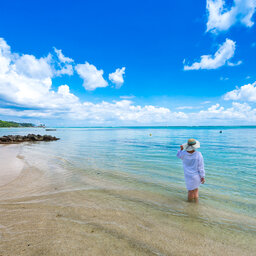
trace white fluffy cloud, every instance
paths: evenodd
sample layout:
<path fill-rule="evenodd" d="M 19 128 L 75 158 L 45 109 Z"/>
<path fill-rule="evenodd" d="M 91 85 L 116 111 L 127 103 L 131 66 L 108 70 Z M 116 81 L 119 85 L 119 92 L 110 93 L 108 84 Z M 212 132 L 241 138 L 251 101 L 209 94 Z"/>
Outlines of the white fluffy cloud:
<path fill-rule="evenodd" d="M 187 119 L 187 114 L 180 112 L 171 112 L 169 108 L 158 107 L 150 105 L 143 106 L 135 105 L 132 101 L 122 100 L 110 102 L 103 101 L 99 103 L 85 102 L 81 103 L 81 102 L 74 101 L 74 103 L 70 103 L 68 109 L 62 109 L 58 108 L 50 109 L 28 110 L 21 110 L 5 108 L 0 108 L 0 114 L 3 115 L 23 117 L 52 118 L 57 118 L 64 119 L 68 118 L 72 120 L 81 120 L 89 124 L 97 124 L 101 125 L 114 124 L 123 125 L 132 124 L 166 124 L 170 123 L 181 122 L 185 119 Z M 68 94 L 66 99 L 70 101 L 69 97 L 73 98 Z M 65 94 L 66 88 L 62 88 L 64 92 Z"/>
<path fill-rule="evenodd" d="M 53 113 L 51 111 L 47 110 L 42 110 L 38 111 L 32 110 L 21 110 L 19 111 L 14 109 L 6 108 L 0 108 L 0 115 L 7 116 L 19 117 L 42 118 L 46 118 L 53 117 Z"/>
<path fill-rule="evenodd" d="M 151 105 L 142 106 L 136 105 L 131 101 L 127 100 L 121 100 L 119 101 L 109 102 L 103 101 L 99 103 L 85 102 L 78 106 L 74 109 L 75 111 L 70 113 L 70 117 L 77 119 L 85 120 L 100 124 L 113 123 L 126 124 L 131 123 L 142 124 L 163 123 L 167 123 L 173 120 L 182 119 L 187 118 L 186 114 L 179 112 L 172 112 L 167 108 L 160 107 L 156 107 Z"/>
<path fill-rule="evenodd" d="M 234 64 L 227 61 L 230 59 L 234 56 L 235 51 L 236 47 L 236 43 L 230 39 L 226 39 L 226 40 L 223 44 L 219 46 L 219 48 L 213 56 L 211 55 L 205 55 L 201 56 L 201 58 L 200 62 L 196 62 L 194 63 L 190 66 L 186 65 L 184 66 L 184 70 L 190 70 L 209 69 L 216 69 L 226 64 L 232 66 L 239 64 L 241 64 L 241 62 Z"/>
<path fill-rule="evenodd" d="M 56 70 L 54 66 L 52 66 L 52 57 L 50 54 L 46 57 L 37 59 L 35 56 L 26 54 L 21 56 L 15 53 L 11 53 L 10 47 L 7 44 L 4 39 L 0 38 L 0 99 L 23 107 L 48 108 L 63 108 L 72 102 L 74 102 L 75 96 L 69 97 L 71 96 L 61 94 L 61 90 L 56 92 L 51 89 L 52 83 L 52 79 L 56 74 Z"/>
<path fill-rule="evenodd" d="M 227 62 L 228 66 L 233 66 L 231 67 L 236 66 L 238 66 L 242 64 L 242 61 L 240 60 L 235 63 L 233 63 L 229 61 Z"/>
<path fill-rule="evenodd" d="M 179 106 L 181 107 L 176 107 L 176 109 L 181 110 L 185 110 L 185 109 L 189 110 L 202 108 L 202 106 Z"/>
<path fill-rule="evenodd" d="M 62 50 L 58 49 L 57 50 L 54 46 L 54 50 L 57 55 L 59 60 L 61 61 L 59 62 L 65 63 L 69 63 L 74 62 L 74 60 L 70 58 L 63 55 Z"/>
<path fill-rule="evenodd" d="M 122 69 L 118 68 L 117 68 L 115 72 L 109 74 L 109 80 L 116 85 L 116 88 L 120 88 L 123 84 L 124 83 L 124 79 L 123 77 L 125 73 L 125 67 L 120 68 Z"/>
<path fill-rule="evenodd" d="M 256 82 L 252 83 L 254 84 L 247 84 L 238 88 L 235 89 L 229 92 L 228 92 L 224 95 L 224 99 L 227 100 L 240 100 L 252 102 L 256 102 Z"/>
<path fill-rule="evenodd" d="M 141 106 L 136 104 L 130 100 L 126 99 L 108 102 L 104 101 L 96 103 L 92 102 L 83 102 L 70 91 L 70 87 L 66 84 L 58 87 L 56 91 L 52 89 L 52 79 L 56 74 L 56 66 L 52 65 L 54 56 L 49 55 L 38 59 L 32 55 L 20 55 L 12 52 L 7 43 L 2 39 L 0 39 L 0 98 L 1 102 L 0 115 L 18 117 L 29 117 L 35 119 L 46 119 L 50 118 L 64 120 L 79 120 L 85 124 L 114 125 L 176 125 L 197 124 L 208 124 L 212 121 L 221 123 L 237 120 L 248 123 L 256 121 L 256 110 L 246 103 L 242 103 L 233 102 L 231 107 L 225 108 L 219 104 L 213 105 L 209 109 L 196 112 L 191 112 L 191 107 L 184 107 L 179 109 L 190 109 L 189 113 L 179 112 L 173 112 L 168 108 L 149 105 Z M 256 83 L 244 86 L 226 94 L 226 99 L 255 101 L 256 97 L 255 89 Z M 91 71 L 97 75 L 95 79 L 88 79 L 89 82 L 102 81 L 98 76 L 102 77 L 103 71 L 98 70 L 92 65 L 84 63 L 80 67 L 83 75 L 87 78 L 91 76 Z M 83 73 L 85 67 L 88 69 Z"/>
<path fill-rule="evenodd" d="M 228 7 L 226 2 L 223 0 L 207 0 L 207 10 L 208 14 L 207 31 L 211 31 L 215 33 L 221 31 L 225 31 L 235 24 L 240 23 L 247 27 L 251 27 L 255 23 L 251 20 L 255 11 L 256 5 L 256 0 L 234 0 L 232 6 Z"/>
<path fill-rule="evenodd" d="M 97 88 L 107 87 L 108 85 L 107 81 L 103 78 L 103 70 L 98 70 L 94 65 L 90 64 L 87 62 L 84 63 L 86 64 L 80 64 L 76 65 L 75 69 L 79 75 L 84 81 L 83 85 L 86 90 L 94 90 Z"/>
<path fill-rule="evenodd" d="M 231 121 L 242 121 L 247 123 L 254 122 L 256 121 L 256 109 L 254 109 L 246 103 L 241 104 L 241 103 L 236 102 L 232 102 L 232 107 L 228 108 L 225 108 L 219 104 L 212 105 L 211 107 L 206 110 L 203 110 L 198 113 L 195 113 L 191 115 L 199 121 L 204 120 L 209 122 L 209 120 L 214 120 L 215 123 L 220 121 L 223 123 Z"/>
<path fill-rule="evenodd" d="M 123 100 L 111 102 L 102 102 L 98 103 L 86 102 L 82 102 L 78 97 L 71 93 L 68 85 L 62 85 L 58 87 L 57 91 L 52 90 L 52 79 L 56 74 L 56 70 L 61 70 L 62 68 L 57 69 L 59 63 L 71 63 L 71 59 L 61 55 L 58 51 L 60 60 L 56 63 L 53 56 L 49 54 L 47 57 L 38 59 L 32 55 L 21 55 L 11 52 L 10 48 L 7 44 L 4 39 L 0 39 L 0 98 L 2 105 L 0 109 L 0 115 L 19 117 L 44 118 L 57 118 L 64 119 L 69 118 L 75 120 L 83 120 L 87 123 L 104 125 L 107 123 L 140 124 L 167 123 L 174 120 L 180 120 L 186 118 L 186 114 L 179 112 L 172 112 L 167 108 L 158 107 L 149 105 L 143 106 L 135 105 L 131 100 Z M 85 63 L 76 66 L 77 71 L 84 79 L 86 88 L 91 90 L 100 87 L 107 86 L 107 82 L 102 78 L 103 70 L 97 70 L 95 66 Z"/>
<path fill-rule="evenodd" d="M 20 117 L 66 119 L 81 121 L 86 124 L 93 125 L 157 125 L 199 125 L 220 124 L 247 123 L 255 123 L 256 119 L 256 109 L 245 103 L 233 102 L 231 107 L 226 108 L 217 104 L 213 105 L 207 109 L 196 112 L 189 113 L 179 112 L 172 112 L 169 108 L 158 107 L 150 105 L 143 106 L 135 105 L 132 101 L 122 100 L 121 101 L 107 102 L 103 101 L 99 103 L 85 102 L 81 103 L 77 101 L 70 105 L 68 109 L 59 109 L 21 110 L 5 108 L 0 108 L 0 115 L 16 116 Z"/>
<path fill-rule="evenodd" d="M 62 69 L 55 70 L 55 72 L 56 76 L 69 75 L 69 76 L 73 75 L 73 66 L 68 64 L 64 64 L 61 68 Z"/>
<path fill-rule="evenodd" d="M 29 78 L 42 79 L 49 78 L 53 77 L 53 72 L 52 68 L 49 63 L 51 56 L 52 55 L 48 55 L 48 57 L 44 58 L 36 59 L 35 56 L 26 54 L 16 58 L 13 62 L 13 65 L 10 66 L 10 70 L 11 70 L 18 74 L 22 76 L 25 76 Z"/>
<path fill-rule="evenodd" d="M 54 72 L 56 76 L 69 75 L 73 75 L 73 68 L 72 64 L 69 64 L 74 62 L 74 60 L 68 57 L 64 56 L 64 53 L 63 55 L 62 50 L 54 48 L 54 50 L 57 56 L 57 61 L 53 61 L 55 60 L 52 58 L 51 59 L 56 68 L 55 68 Z"/>

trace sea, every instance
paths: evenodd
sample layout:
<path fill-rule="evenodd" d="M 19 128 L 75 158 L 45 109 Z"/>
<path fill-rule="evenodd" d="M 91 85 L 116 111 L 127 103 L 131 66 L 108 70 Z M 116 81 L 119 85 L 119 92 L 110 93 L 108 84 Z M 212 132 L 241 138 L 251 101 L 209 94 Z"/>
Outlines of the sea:
<path fill-rule="evenodd" d="M 234 242 L 236 235 L 245 247 L 252 247 L 256 237 L 256 126 L 212 126 L 194 127 L 96 127 L 74 128 L 56 128 L 56 131 L 46 131 L 42 128 L 0 128 L 0 136 L 12 134 L 25 135 L 29 133 L 40 134 L 50 134 L 61 139 L 57 141 L 28 143 L 24 143 L 19 154 L 28 166 L 36 168 L 47 178 L 52 185 L 60 191 L 68 192 L 92 190 L 115 191 L 116 195 L 128 192 L 126 200 L 134 203 L 135 208 L 143 203 L 154 209 L 175 217 L 185 225 L 197 224 L 202 227 L 206 226 L 207 230 L 214 229 L 216 233 L 231 232 Z M 206 174 L 205 183 L 199 187 L 199 203 L 195 206 L 187 201 L 187 191 L 185 186 L 182 162 L 176 155 L 180 145 L 186 142 L 190 138 L 194 138 L 200 142 L 201 146 L 198 150 L 203 154 Z M 47 190 L 38 190 L 33 189 L 34 195 L 47 194 Z M 138 199 L 136 192 L 142 196 Z"/>

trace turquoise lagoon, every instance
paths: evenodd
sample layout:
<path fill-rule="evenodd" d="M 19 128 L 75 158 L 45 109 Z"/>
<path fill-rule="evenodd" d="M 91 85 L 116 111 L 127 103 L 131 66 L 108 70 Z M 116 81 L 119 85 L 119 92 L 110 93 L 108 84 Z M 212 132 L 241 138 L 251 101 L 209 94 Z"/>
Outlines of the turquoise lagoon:
<path fill-rule="evenodd" d="M 186 200 L 186 192 L 181 161 L 175 156 L 180 145 L 192 137 L 200 141 L 201 145 L 200 150 L 204 156 L 206 175 L 206 183 L 200 186 L 200 197 L 198 219 L 208 225 L 219 225 L 238 232 L 248 232 L 256 234 L 256 127 L 247 127 L 138 127 L 94 128 L 59 128 L 55 131 L 46 132 L 43 128 L 28 128 L 0 129 L 0 136 L 10 134 L 26 134 L 30 133 L 43 134 L 49 134 L 59 137 L 59 141 L 51 142 L 27 143 L 22 146 L 20 154 L 30 166 L 34 166 L 46 175 L 53 184 L 60 185 L 63 190 L 81 190 L 93 188 L 102 189 L 108 189 L 102 185 L 86 182 L 80 177 L 96 177 L 101 180 L 103 185 L 105 180 L 112 183 L 115 188 L 137 191 L 154 194 L 165 199 L 164 201 L 151 198 L 149 202 L 172 215 L 179 216 L 189 216 L 189 209 Z"/>

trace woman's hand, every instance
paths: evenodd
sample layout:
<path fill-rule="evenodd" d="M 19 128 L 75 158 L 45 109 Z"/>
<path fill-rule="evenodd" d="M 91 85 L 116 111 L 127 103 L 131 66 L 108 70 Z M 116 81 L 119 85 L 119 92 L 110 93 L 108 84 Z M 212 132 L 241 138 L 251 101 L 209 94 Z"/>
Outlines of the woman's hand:
<path fill-rule="evenodd" d="M 205 178 L 203 176 L 201 179 L 201 183 L 204 184 L 205 182 Z"/>
<path fill-rule="evenodd" d="M 183 150 L 183 145 L 180 145 L 180 149 Z"/>

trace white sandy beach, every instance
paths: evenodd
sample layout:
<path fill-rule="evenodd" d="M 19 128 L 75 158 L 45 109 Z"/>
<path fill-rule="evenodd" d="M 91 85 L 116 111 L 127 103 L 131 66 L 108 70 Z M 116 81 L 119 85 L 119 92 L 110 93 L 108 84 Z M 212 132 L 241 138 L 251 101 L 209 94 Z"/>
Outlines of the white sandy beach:
<path fill-rule="evenodd" d="M 23 161 L 18 157 L 21 147 L 21 145 L 15 144 L 11 145 L 0 145 L 0 186 L 2 186 L 14 180 L 18 177 L 24 165 Z"/>

